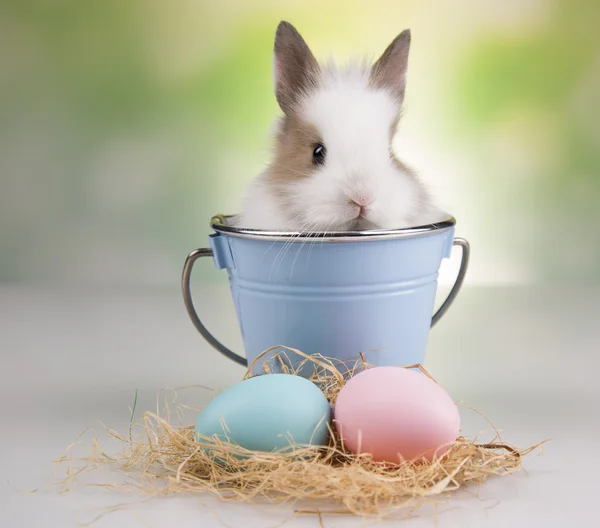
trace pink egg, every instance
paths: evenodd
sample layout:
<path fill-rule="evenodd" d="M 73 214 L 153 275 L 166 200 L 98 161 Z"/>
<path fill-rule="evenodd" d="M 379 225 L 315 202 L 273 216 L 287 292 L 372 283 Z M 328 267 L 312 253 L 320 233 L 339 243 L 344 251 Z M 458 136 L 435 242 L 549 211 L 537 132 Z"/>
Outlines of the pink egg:
<path fill-rule="evenodd" d="M 365 370 L 349 380 L 339 393 L 334 410 L 334 417 L 337 431 L 347 448 L 354 453 L 371 453 L 374 460 L 398 463 L 401 459 L 411 460 L 423 457 L 429 460 L 444 453 L 458 436 L 460 428 L 460 416 L 455 404 L 443 388 L 423 374 L 400 367 L 377 367 Z"/>

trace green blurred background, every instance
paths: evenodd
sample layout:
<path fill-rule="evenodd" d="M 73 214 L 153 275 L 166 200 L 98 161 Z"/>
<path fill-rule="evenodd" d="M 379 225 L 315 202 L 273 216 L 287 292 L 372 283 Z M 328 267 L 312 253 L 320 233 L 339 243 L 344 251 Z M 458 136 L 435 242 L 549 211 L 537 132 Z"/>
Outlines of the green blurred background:
<path fill-rule="evenodd" d="M 397 141 L 398 154 L 417 169 L 442 204 L 458 218 L 457 232 L 472 241 L 473 258 L 469 281 L 483 283 L 597 281 L 600 277 L 600 2 L 596 0 L 451 1 L 373 0 L 366 2 L 190 0 L 14 0 L 0 3 L 0 281 L 57 284 L 124 285 L 176 284 L 187 252 L 206 243 L 212 213 L 237 211 L 244 188 L 268 161 L 271 123 L 278 111 L 272 92 L 271 70 L 273 34 L 282 18 L 294 23 L 320 59 L 332 55 L 343 61 L 358 53 L 375 58 L 402 29 L 410 27 L 413 35 L 405 114 Z M 206 281 L 223 281 L 222 275 L 205 266 L 198 273 Z"/>

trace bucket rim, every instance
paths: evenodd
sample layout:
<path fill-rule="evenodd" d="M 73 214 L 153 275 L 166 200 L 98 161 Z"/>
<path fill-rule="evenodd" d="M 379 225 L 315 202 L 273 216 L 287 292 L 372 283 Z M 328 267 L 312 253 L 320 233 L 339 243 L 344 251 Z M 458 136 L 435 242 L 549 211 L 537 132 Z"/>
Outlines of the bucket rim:
<path fill-rule="evenodd" d="M 212 217 L 210 223 L 212 229 L 216 232 L 224 235 L 248 239 L 292 241 L 318 240 L 322 242 L 343 242 L 408 238 L 413 238 L 438 234 L 452 230 L 456 224 L 456 219 L 450 215 L 444 220 L 434 223 L 406 228 L 392 229 L 380 229 L 349 231 L 309 232 L 262 230 L 239 227 L 232 225 L 237 215 L 231 215 L 217 214 Z"/>

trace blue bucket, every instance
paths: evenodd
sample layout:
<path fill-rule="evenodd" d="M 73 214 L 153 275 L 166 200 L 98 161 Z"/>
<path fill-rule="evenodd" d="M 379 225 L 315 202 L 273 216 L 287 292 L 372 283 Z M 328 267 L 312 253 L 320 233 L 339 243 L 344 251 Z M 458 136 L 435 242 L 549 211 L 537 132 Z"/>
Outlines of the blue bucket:
<path fill-rule="evenodd" d="M 213 347 L 237 363 L 248 367 L 265 350 L 278 346 L 294 348 L 310 355 L 320 354 L 343 366 L 352 367 L 362 354 L 367 363 L 378 366 L 423 364 L 430 327 L 438 321 L 456 297 L 465 277 L 469 256 L 469 244 L 465 239 L 454 238 L 455 219 L 451 217 L 440 223 L 406 229 L 319 233 L 286 233 L 235 228 L 235 217 L 218 215 L 210 222 L 215 233 L 210 236 L 210 247 L 193 251 L 185 262 L 182 280 L 184 301 L 189 315 L 196 328 Z M 196 314 L 190 291 L 190 279 L 194 262 L 201 257 L 212 257 L 217 268 L 226 269 L 242 335 L 246 357 L 239 356 L 220 343 L 205 327 Z M 450 257 L 453 245 L 462 247 L 460 271 L 450 293 L 437 312 L 433 313 L 439 271 L 442 259 Z M 287 352 L 294 364 L 302 359 Z M 260 360 L 253 368 L 258 373 L 263 366 Z"/>

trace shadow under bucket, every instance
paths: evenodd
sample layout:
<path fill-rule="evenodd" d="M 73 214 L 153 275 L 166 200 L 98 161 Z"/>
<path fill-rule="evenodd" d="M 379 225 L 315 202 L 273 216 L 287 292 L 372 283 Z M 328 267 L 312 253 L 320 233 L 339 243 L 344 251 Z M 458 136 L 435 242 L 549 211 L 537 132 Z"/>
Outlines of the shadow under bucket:
<path fill-rule="evenodd" d="M 455 221 L 453 217 L 438 223 L 405 229 L 318 233 L 290 233 L 244 229 L 234 226 L 235 216 L 216 215 L 210 222 L 215 234 L 210 235 L 210 248 L 197 249 L 188 256 L 183 269 L 182 286 L 185 305 L 193 324 L 211 345 L 233 361 L 247 367 L 264 350 L 280 345 L 300 350 L 309 355 L 320 354 L 350 368 L 358 361 L 362 353 L 369 364 L 376 366 L 423 364 L 430 327 L 440 319 L 454 300 L 464 280 L 469 258 L 469 245 L 466 240 L 454 237 Z M 196 313 L 190 292 L 190 279 L 193 266 L 198 258 L 211 256 L 218 269 L 227 269 L 232 294 L 244 343 L 246 359 L 223 346 L 204 326 Z M 448 296 L 437 312 L 433 314 L 438 275 L 442 260 L 450 257 L 453 245 L 462 247 L 461 264 L 457 278 Z M 304 359 L 286 351 L 293 365 Z M 254 369 L 259 373 L 263 366 L 261 361 Z"/>

